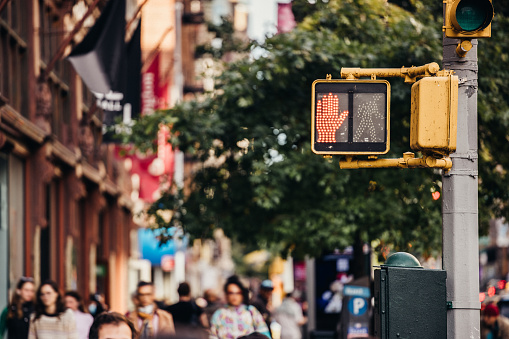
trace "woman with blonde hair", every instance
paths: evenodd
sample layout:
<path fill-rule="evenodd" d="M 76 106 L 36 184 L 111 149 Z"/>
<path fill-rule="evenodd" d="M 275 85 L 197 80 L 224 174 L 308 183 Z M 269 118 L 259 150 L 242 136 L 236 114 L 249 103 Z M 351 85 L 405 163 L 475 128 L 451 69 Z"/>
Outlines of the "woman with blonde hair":
<path fill-rule="evenodd" d="M 8 338 L 15 338 L 24 339 L 28 338 L 30 319 L 31 314 L 34 312 L 34 302 L 33 304 L 35 286 L 33 278 L 27 277 L 21 277 L 16 286 L 16 289 L 12 297 L 11 302 L 4 310 L 2 313 L 0 323 L 0 337 L 1 339 L 7 329 Z"/>
<path fill-rule="evenodd" d="M 66 309 L 57 284 L 53 281 L 47 281 L 42 283 L 37 292 L 36 296 L 35 313 L 30 324 L 29 339 L 78 339 L 75 320 L 74 313 L 71 309 Z"/>

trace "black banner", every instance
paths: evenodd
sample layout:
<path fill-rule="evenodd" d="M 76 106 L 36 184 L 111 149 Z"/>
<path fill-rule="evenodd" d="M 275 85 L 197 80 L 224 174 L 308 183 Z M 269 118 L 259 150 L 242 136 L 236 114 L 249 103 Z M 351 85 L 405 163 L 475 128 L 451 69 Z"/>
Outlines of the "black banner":
<path fill-rule="evenodd" d="M 95 95 L 97 106 L 104 111 L 103 125 L 105 133 L 107 128 L 114 125 L 120 116 L 125 124 L 129 124 L 132 119 L 138 117 L 140 113 L 141 61 L 141 19 L 128 44 L 124 42 L 125 36 L 125 0 L 109 0 L 102 12 L 101 15 L 82 41 L 75 47 L 67 58 L 71 63 L 91 92 Z M 103 141 L 113 141 L 110 135 L 105 135 Z"/>

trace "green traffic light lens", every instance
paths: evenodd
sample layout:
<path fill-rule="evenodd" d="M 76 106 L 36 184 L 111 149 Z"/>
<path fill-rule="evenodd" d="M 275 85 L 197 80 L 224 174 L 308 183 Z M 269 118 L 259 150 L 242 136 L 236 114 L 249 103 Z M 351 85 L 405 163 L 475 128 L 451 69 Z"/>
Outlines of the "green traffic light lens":
<path fill-rule="evenodd" d="M 490 21 L 493 16 L 493 9 L 492 5 L 490 1 L 472 0 L 464 0 L 459 3 L 456 9 L 456 19 L 461 28 L 466 31 L 474 31 L 485 28 Z"/>

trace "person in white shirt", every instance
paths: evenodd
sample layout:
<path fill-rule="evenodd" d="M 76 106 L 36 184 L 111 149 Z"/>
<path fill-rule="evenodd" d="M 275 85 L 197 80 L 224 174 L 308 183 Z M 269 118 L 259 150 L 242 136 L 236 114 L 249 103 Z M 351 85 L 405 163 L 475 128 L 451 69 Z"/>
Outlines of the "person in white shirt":
<path fill-rule="evenodd" d="M 294 291 L 285 298 L 280 306 L 276 310 L 274 316 L 275 320 L 281 325 L 281 339 L 301 339 L 302 337 L 301 326 L 306 323 L 307 319 L 303 315 L 302 309 L 296 299 L 299 295 L 299 291 Z"/>
<path fill-rule="evenodd" d="M 76 321 L 76 328 L 80 339 L 89 339 L 89 331 L 94 319 L 92 315 L 86 312 L 83 304 L 83 300 L 79 293 L 75 291 L 67 291 L 65 294 L 65 304 L 66 308 L 71 309 L 74 313 Z"/>

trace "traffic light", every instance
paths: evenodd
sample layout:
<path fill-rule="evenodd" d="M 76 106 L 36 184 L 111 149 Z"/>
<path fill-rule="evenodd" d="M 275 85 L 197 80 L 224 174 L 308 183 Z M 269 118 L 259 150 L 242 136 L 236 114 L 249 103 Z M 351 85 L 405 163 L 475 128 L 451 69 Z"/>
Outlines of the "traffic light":
<path fill-rule="evenodd" d="M 491 24 L 494 14 L 493 4 L 491 0 L 446 0 L 445 23 L 445 36 L 451 38 L 482 38 L 491 37 Z"/>
<path fill-rule="evenodd" d="M 448 155 L 456 150 L 457 130 L 458 92 L 458 76 L 448 75 L 450 76 L 430 77 L 426 77 L 418 81 L 412 86 L 411 93 L 411 111 L 410 144 L 412 150 L 443 155 Z"/>
<path fill-rule="evenodd" d="M 360 154 L 386 154 L 389 150 L 390 84 L 385 80 L 315 80 L 312 85 L 312 151 L 318 154 L 349 154 L 353 155 Z"/>

